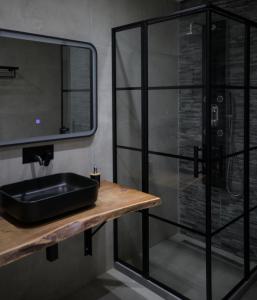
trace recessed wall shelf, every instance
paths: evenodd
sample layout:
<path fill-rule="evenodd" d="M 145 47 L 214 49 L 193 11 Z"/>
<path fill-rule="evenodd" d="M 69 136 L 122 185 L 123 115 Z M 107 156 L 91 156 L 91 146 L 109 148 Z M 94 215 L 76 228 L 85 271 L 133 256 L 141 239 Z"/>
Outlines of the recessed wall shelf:
<path fill-rule="evenodd" d="M 0 78 L 2 78 L 11 79 L 16 78 L 16 72 L 19 68 L 20 67 L 8 66 L 0 66 Z"/>

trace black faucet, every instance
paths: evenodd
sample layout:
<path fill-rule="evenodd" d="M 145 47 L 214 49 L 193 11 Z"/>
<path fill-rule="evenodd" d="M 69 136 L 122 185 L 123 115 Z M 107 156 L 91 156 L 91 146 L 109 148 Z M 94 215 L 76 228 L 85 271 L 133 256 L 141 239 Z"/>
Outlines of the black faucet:
<path fill-rule="evenodd" d="M 43 166 L 44 162 L 41 156 L 39 155 L 35 155 L 35 159 L 38 161 L 40 166 Z"/>
<path fill-rule="evenodd" d="M 54 157 L 54 150 L 53 145 L 45 145 L 47 146 L 31 147 L 27 148 L 23 148 L 23 164 L 29 163 L 38 162 L 40 166 L 47 166 L 51 163 L 50 162 Z"/>

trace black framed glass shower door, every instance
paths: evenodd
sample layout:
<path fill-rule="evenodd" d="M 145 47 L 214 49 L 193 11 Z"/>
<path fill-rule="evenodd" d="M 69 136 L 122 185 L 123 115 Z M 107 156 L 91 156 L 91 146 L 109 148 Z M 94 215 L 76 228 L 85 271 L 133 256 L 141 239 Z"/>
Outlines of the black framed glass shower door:
<path fill-rule="evenodd" d="M 142 275 L 146 279 L 183 299 L 227 299 L 242 286 L 256 269 L 255 259 L 254 210 L 254 199 L 249 207 L 249 152 L 253 163 L 255 147 L 249 148 L 250 47 L 250 39 L 254 51 L 254 33 L 250 31 L 252 25 L 255 29 L 256 24 L 212 6 L 201 6 L 177 13 L 171 16 L 144 21 L 116 28 L 112 31 L 113 51 L 113 142 L 114 181 L 161 196 L 162 206 L 131 214 L 114 222 L 114 255 L 115 261 Z M 250 193 L 252 200 L 255 193 L 252 183 Z M 254 85 L 254 70 L 252 70 L 252 81 Z M 255 91 L 253 86 L 251 91 L 253 99 Z M 252 174 L 250 180 L 254 183 Z"/>

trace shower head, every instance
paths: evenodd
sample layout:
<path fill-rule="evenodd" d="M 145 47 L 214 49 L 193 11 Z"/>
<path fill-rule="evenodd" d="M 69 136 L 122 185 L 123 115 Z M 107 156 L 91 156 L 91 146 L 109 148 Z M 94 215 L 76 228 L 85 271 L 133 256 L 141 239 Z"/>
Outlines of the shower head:
<path fill-rule="evenodd" d="M 191 22 L 189 25 L 188 31 L 184 34 L 187 36 L 189 36 L 195 34 L 193 33 L 197 31 L 195 29 L 197 26 L 199 30 L 199 28 L 202 30 L 203 25 L 195 22 Z"/>
<path fill-rule="evenodd" d="M 193 23 L 191 23 L 189 24 L 189 28 L 188 32 L 185 33 L 185 35 L 192 35 L 193 33 Z"/>
<path fill-rule="evenodd" d="M 202 30 L 204 26 L 204 25 L 201 24 L 196 22 L 191 22 L 189 25 L 188 31 L 184 34 L 187 36 L 190 36 L 194 34 L 194 32 L 196 32 L 195 28 L 198 28 L 199 31 L 199 27 L 202 32 Z M 214 31 L 216 29 L 216 25 L 214 24 L 212 24 L 212 26 L 211 30 Z"/>

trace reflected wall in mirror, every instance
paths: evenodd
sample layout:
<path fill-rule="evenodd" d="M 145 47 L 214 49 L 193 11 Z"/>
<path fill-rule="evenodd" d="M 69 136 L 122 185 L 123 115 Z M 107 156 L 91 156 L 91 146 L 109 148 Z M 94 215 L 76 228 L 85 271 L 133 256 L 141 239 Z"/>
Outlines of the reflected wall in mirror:
<path fill-rule="evenodd" d="M 26 34 L 0 30 L 0 145 L 9 145 L 72 138 L 92 135 L 95 131 L 97 126 L 96 71 L 96 50 L 91 44 Z"/>

